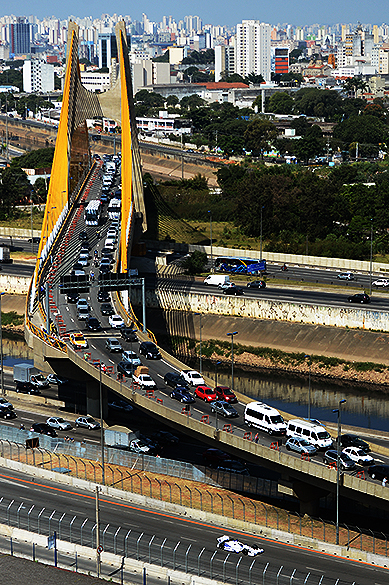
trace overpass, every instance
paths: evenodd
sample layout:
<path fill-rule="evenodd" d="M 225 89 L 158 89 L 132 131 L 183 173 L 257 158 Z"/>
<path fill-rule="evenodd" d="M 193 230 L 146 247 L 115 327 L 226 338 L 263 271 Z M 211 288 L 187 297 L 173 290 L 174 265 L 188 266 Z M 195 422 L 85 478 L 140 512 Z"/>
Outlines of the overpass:
<path fill-rule="evenodd" d="M 105 412 L 108 389 L 128 400 L 145 412 L 202 441 L 253 463 L 265 466 L 281 474 L 280 490 L 298 496 L 303 512 L 313 512 L 320 497 L 336 490 L 336 471 L 312 461 L 305 461 L 281 450 L 273 443 L 272 447 L 252 442 L 252 435 L 240 425 L 217 427 L 210 424 L 209 407 L 198 403 L 189 415 L 178 403 L 167 405 L 159 394 L 146 395 L 128 380 L 117 380 L 114 362 L 105 351 L 104 336 L 91 334 L 89 338 L 91 349 L 84 356 L 74 351 L 69 343 L 69 332 L 80 327 L 74 319 L 74 310 L 63 302 L 59 291 L 60 279 L 70 271 L 80 245 L 78 236 L 85 227 L 83 219 L 84 206 L 92 198 L 98 198 L 101 186 L 100 174 L 102 162 L 91 158 L 86 123 L 87 119 L 103 116 L 118 120 L 121 126 L 121 214 L 120 235 L 115 256 L 115 272 L 126 274 L 133 245 L 147 228 L 139 150 L 135 125 L 130 68 L 124 23 L 117 23 L 115 31 L 119 58 L 119 76 L 113 87 L 104 94 L 92 94 L 82 87 L 79 75 L 78 54 L 78 27 L 72 22 L 69 27 L 67 65 L 62 108 L 37 261 L 28 296 L 26 308 L 25 332 L 28 345 L 33 348 L 35 364 L 45 370 L 48 364 L 58 373 L 83 382 L 86 389 L 86 411 L 93 415 L 99 415 L 101 394 Z M 342 478 L 341 494 L 367 506 L 371 505 L 389 508 L 389 492 L 381 486 L 355 476 L 344 474 Z M 128 291 L 114 294 L 116 308 L 128 322 L 136 320 L 132 311 Z M 99 251 L 108 226 L 87 228 L 90 245 Z M 179 369 L 183 366 L 165 353 L 162 362 L 153 366 L 156 374 L 163 379 L 163 369 Z M 140 339 L 154 338 L 152 333 L 146 333 L 145 322 L 138 325 Z M 96 290 L 91 288 L 90 293 L 92 307 L 97 307 Z M 55 335 L 50 326 L 50 319 L 58 329 Z M 113 362 L 103 372 L 101 363 Z"/>

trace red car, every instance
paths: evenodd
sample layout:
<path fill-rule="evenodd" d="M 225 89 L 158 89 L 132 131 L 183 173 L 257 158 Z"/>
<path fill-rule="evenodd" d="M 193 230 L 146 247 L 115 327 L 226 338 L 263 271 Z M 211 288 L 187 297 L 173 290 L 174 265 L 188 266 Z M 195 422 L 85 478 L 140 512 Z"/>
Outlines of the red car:
<path fill-rule="evenodd" d="M 229 403 L 234 403 L 238 402 L 237 398 L 235 394 L 229 387 L 221 386 L 217 386 L 216 388 L 215 386 L 215 391 L 219 400 L 224 400 Z"/>
<path fill-rule="evenodd" d="M 211 402 L 217 399 L 217 397 L 216 392 L 209 387 L 201 385 L 200 385 L 195 388 L 195 395 L 199 398 L 204 400 L 207 402 Z"/>

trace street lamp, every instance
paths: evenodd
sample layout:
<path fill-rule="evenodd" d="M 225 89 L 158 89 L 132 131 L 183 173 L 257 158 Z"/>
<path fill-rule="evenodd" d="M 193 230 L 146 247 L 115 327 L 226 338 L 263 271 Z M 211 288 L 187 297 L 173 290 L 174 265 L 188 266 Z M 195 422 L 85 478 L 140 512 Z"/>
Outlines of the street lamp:
<path fill-rule="evenodd" d="M 218 384 L 217 385 L 218 377 L 218 364 L 219 366 L 222 362 L 221 361 L 217 361 L 215 364 L 215 388 L 216 388 Z"/>
<path fill-rule="evenodd" d="M 101 452 L 102 474 L 102 484 L 105 485 L 105 471 L 104 448 L 104 438 L 103 415 L 103 404 L 102 381 L 102 364 L 100 359 L 99 376 L 99 389 L 100 423 L 100 428 Z"/>
<path fill-rule="evenodd" d="M 371 225 L 370 244 L 370 261 L 369 280 L 369 293 L 371 297 L 372 291 L 372 269 L 373 249 L 373 219 L 371 219 Z"/>
<path fill-rule="evenodd" d="M 236 331 L 228 333 L 227 332 L 227 336 L 231 336 L 231 389 L 233 392 L 234 388 L 234 335 L 236 335 L 239 333 Z"/>
<path fill-rule="evenodd" d="M 308 398 L 308 419 L 312 418 L 311 417 L 311 356 L 309 355 L 305 355 L 304 357 L 309 359 L 308 363 L 309 367 L 309 379 Z"/>
<path fill-rule="evenodd" d="M 210 214 L 210 244 L 211 254 L 210 252 L 211 260 L 211 273 L 213 273 L 213 253 L 212 234 L 212 213 L 209 209 L 208 213 Z"/>
<path fill-rule="evenodd" d="M 0 373 L 1 381 L 1 394 L 3 395 L 5 394 L 4 389 L 4 382 L 3 361 L 3 351 L 2 332 L 1 311 L 1 297 L 6 293 L 1 291 L 0 296 L 0 359 L 1 375 Z"/>
<path fill-rule="evenodd" d="M 339 502 L 340 480 L 340 447 L 341 425 L 341 405 L 346 402 L 345 398 L 339 401 L 339 407 L 333 410 L 334 413 L 337 413 L 337 467 L 336 490 L 336 545 L 339 545 Z"/>
<path fill-rule="evenodd" d="M 200 373 L 202 376 L 202 313 L 195 313 L 195 315 L 199 315 L 200 319 L 200 357 Z"/>
<path fill-rule="evenodd" d="M 261 206 L 260 211 L 260 260 L 262 260 L 262 253 L 263 235 L 263 212 L 264 206 Z"/>

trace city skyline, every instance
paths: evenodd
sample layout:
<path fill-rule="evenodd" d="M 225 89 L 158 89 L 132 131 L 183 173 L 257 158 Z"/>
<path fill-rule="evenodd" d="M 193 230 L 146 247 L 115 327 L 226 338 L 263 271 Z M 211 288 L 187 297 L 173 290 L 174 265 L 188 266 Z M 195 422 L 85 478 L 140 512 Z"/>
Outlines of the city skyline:
<path fill-rule="evenodd" d="M 219 5 L 207 3 L 201 0 L 194 5 L 187 0 L 183 0 L 178 7 L 172 0 L 168 0 L 156 7 L 154 2 L 144 1 L 141 9 L 135 5 L 119 0 L 114 5 L 110 5 L 107 12 L 107 3 L 98 0 L 86 7 L 80 8 L 79 2 L 69 0 L 66 4 L 62 2 L 43 0 L 31 3 L 26 0 L 16 0 L 9 11 L 5 11 L 4 15 L 26 16 L 33 15 L 40 19 L 47 17 L 53 17 L 63 20 L 72 16 L 81 18 L 89 16 L 96 18 L 100 18 L 102 14 L 118 14 L 131 16 L 132 20 L 141 20 L 143 11 L 147 14 L 150 20 L 159 22 L 164 15 L 171 15 L 177 21 L 190 14 L 198 14 L 206 24 L 233 26 L 243 20 L 254 19 L 274 25 L 280 23 L 287 23 L 294 26 L 302 26 L 316 24 L 356 23 L 369 24 L 382 24 L 385 20 L 387 4 L 382 0 L 378 0 L 372 5 L 357 5 L 350 0 L 339 2 L 328 0 L 325 5 L 326 9 L 306 0 L 299 0 L 293 3 L 282 0 L 276 4 L 272 4 L 262 7 L 250 0 L 245 3 L 243 7 L 230 0 L 224 3 L 222 12 Z"/>

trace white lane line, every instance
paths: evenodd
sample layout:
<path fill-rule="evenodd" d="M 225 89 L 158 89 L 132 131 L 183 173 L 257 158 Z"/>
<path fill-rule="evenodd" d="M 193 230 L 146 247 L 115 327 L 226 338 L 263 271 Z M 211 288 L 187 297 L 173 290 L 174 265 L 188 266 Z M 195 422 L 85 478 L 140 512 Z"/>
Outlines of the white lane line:
<path fill-rule="evenodd" d="M 195 411 L 200 413 L 201 414 L 205 414 L 203 412 L 196 408 L 194 408 Z"/>
<path fill-rule="evenodd" d="M 75 322 L 73 318 L 71 316 L 70 320 L 74 323 Z"/>
<path fill-rule="evenodd" d="M 91 347 L 96 350 L 96 347 L 92 344 L 91 343 Z"/>
<path fill-rule="evenodd" d="M 161 362 L 168 366 L 170 368 L 175 369 L 173 370 L 179 371 L 179 369 L 175 367 L 171 364 L 162 359 Z"/>
<path fill-rule="evenodd" d="M 85 442 L 89 442 L 98 443 L 100 442 L 97 440 L 89 439 L 85 439 Z"/>
<path fill-rule="evenodd" d="M 115 362 L 111 359 L 109 359 L 109 362 L 113 364 L 115 364 Z"/>
<path fill-rule="evenodd" d="M 69 307 L 65 306 L 67 307 L 65 307 L 68 312 L 69 312 Z"/>
<path fill-rule="evenodd" d="M 164 379 L 164 377 L 160 374 L 159 373 L 156 375 L 162 379 Z"/>

